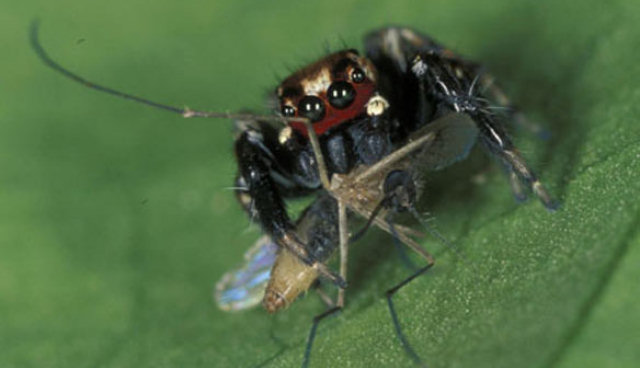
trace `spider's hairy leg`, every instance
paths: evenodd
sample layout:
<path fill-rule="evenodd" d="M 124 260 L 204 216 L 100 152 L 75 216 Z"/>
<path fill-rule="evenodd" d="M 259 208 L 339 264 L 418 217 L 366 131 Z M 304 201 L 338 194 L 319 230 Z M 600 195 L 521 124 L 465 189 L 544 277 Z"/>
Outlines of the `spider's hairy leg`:
<path fill-rule="evenodd" d="M 513 182 L 516 176 L 537 196 L 540 201 L 547 209 L 552 211 L 557 209 L 558 205 L 552 198 L 533 170 L 529 166 L 516 148 L 500 125 L 489 116 L 485 114 L 480 114 L 473 119 L 479 126 L 482 141 L 491 153 L 501 160 L 508 169 L 513 190 L 517 198 L 522 198 L 521 188 Z"/>
<path fill-rule="evenodd" d="M 527 193 L 526 193 L 522 183 L 516 172 L 507 168 L 507 172 L 512 192 L 516 200 L 519 202 L 525 201 L 527 198 Z"/>
<path fill-rule="evenodd" d="M 479 94 L 486 93 L 490 99 L 496 102 L 499 106 L 487 106 L 485 109 L 492 113 L 494 109 L 501 109 L 507 120 L 515 124 L 515 126 L 531 133 L 542 139 L 548 138 L 550 134 L 545 128 L 529 120 L 516 106 L 512 104 L 511 100 L 501 88 L 495 82 L 495 77 L 491 74 L 480 71 L 476 76 L 479 81 Z M 507 171 L 511 187 L 516 200 L 521 201 L 525 200 L 527 196 L 521 182 L 520 177 L 526 181 L 533 178 L 529 175 L 524 177 L 520 170 L 513 169 L 515 163 L 510 160 L 504 160 Z M 541 200 L 546 207 L 553 210 L 557 205 L 551 202 L 553 202 L 544 188 L 541 184 L 535 184 L 537 191 L 531 183 L 530 185 L 534 192 Z M 519 156 L 521 166 L 526 164 L 523 159 Z M 485 112 L 483 113 L 487 115 L 492 115 Z M 506 134 L 502 133 L 505 137 L 506 141 Z M 534 177 L 536 176 L 531 172 Z"/>
<path fill-rule="evenodd" d="M 273 146 L 274 142 L 267 138 L 272 135 L 267 125 L 245 126 L 235 141 L 235 150 L 239 167 L 239 172 L 236 182 L 238 200 L 247 211 L 251 219 L 255 219 L 260 225 L 265 233 L 271 236 L 280 246 L 284 247 L 306 264 L 316 268 L 320 274 L 341 288 L 347 287 L 344 279 L 321 262 L 310 252 L 306 244 L 300 241 L 295 233 L 293 225 L 286 210 L 283 197 L 285 193 L 293 196 L 303 193 L 305 188 L 291 178 L 286 169 L 279 167 Z"/>
<path fill-rule="evenodd" d="M 407 118 L 414 118 L 419 126 L 426 118 L 422 91 L 426 91 L 427 99 L 448 106 L 450 110 L 469 114 L 477 125 L 483 142 L 492 154 L 498 157 L 506 165 L 516 198 L 523 198 L 524 190 L 514 181 L 516 177 L 530 188 L 548 209 L 553 210 L 557 206 L 535 174 L 529 167 L 513 145 L 499 122 L 492 117 L 492 108 L 483 93 L 500 104 L 506 107 L 515 123 L 544 137 L 544 131 L 525 119 L 523 114 L 513 107 L 507 96 L 493 81 L 493 77 L 485 72 L 480 65 L 459 56 L 419 32 L 404 27 L 389 27 L 370 33 L 365 39 L 367 55 L 390 76 L 394 85 L 403 85 L 393 91 L 400 90 L 401 95 L 391 98 L 393 104 L 401 104 L 404 111 L 409 111 Z M 403 90 L 413 91 L 408 95 L 401 94 Z M 420 82 L 417 87 L 411 78 L 415 78 Z"/>
<path fill-rule="evenodd" d="M 448 60 L 432 54 L 421 54 L 414 57 L 412 72 L 421 79 L 433 98 L 448 109 L 467 115 L 472 119 L 478 128 L 480 139 L 491 154 L 495 156 L 506 166 L 510 176 L 517 176 L 538 198 L 547 209 L 555 210 L 557 205 L 533 171 L 526 162 L 512 142 L 501 123 L 486 108 L 486 103 L 481 95 L 468 95 L 476 79 L 477 75 L 474 70 L 468 70 L 453 60 Z M 522 197 L 520 187 L 511 185 L 517 196 Z"/>

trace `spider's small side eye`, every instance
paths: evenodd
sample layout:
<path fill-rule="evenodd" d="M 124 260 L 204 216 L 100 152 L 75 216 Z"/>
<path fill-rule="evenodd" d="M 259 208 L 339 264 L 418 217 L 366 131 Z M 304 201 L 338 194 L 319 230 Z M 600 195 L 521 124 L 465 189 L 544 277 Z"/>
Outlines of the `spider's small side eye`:
<path fill-rule="evenodd" d="M 351 73 L 351 77 L 352 81 L 356 83 L 360 83 L 364 81 L 366 76 L 365 75 L 364 71 L 358 68 L 355 68 Z"/>
<path fill-rule="evenodd" d="M 298 108 L 300 115 L 310 119 L 312 122 L 316 122 L 322 120 L 325 114 L 325 107 L 323 101 L 319 97 L 313 96 L 306 96 L 301 99 L 298 105 Z"/>
<path fill-rule="evenodd" d="M 345 108 L 351 104 L 355 98 L 356 94 L 355 90 L 350 83 L 343 81 L 339 81 L 331 84 L 328 90 L 327 94 L 329 102 L 332 106 L 336 108 L 341 109 Z"/>
<path fill-rule="evenodd" d="M 295 109 L 293 106 L 287 105 L 283 105 L 281 109 L 281 112 L 283 116 L 287 117 L 291 117 L 295 115 Z"/>

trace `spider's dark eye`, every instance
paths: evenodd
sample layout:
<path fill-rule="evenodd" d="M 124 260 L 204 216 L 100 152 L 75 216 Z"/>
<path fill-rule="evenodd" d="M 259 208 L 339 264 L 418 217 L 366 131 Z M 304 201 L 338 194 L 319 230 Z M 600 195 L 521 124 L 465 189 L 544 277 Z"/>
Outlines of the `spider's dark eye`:
<path fill-rule="evenodd" d="M 327 94 L 329 102 L 332 106 L 336 108 L 341 109 L 345 108 L 351 104 L 355 98 L 356 94 L 355 90 L 350 83 L 342 81 L 338 81 L 331 84 L 328 90 Z"/>
<path fill-rule="evenodd" d="M 287 117 L 291 117 L 295 115 L 295 108 L 289 105 L 283 105 L 281 111 L 282 115 Z"/>
<path fill-rule="evenodd" d="M 312 122 L 316 122 L 322 120 L 325 114 L 325 107 L 323 101 L 319 98 L 315 96 L 306 96 L 301 99 L 298 105 L 298 110 L 300 115 L 309 118 Z"/>
<path fill-rule="evenodd" d="M 366 76 L 365 75 L 364 71 L 358 68 L 355 68 L 351 73 L 351 77 L 352 81 L 356 83 L 360 83 L 364 81 Z"/>

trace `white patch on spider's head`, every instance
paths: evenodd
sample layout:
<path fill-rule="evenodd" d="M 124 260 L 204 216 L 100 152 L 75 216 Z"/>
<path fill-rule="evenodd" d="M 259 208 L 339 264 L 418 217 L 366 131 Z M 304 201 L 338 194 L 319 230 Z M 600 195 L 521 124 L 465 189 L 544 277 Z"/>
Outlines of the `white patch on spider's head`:
<path fill-rule="evenodd" d="M 310 95 L 317 96 L 327 91 L 332 81 L 331 74 L 330 70 L 326 67 L 320 69 L 319 72 L 310 78 L 303 79 L 300 83 L 304 91 L 305 95 L 309 96 Z"/>
<path fill-rule="evenodd" d="M 279 143 L 282 145 L 286 144 L 292 137 L 293 131 L 291 127 L 289 126 L 285 126 L 280 132 L 278 138 Z"/>
<path fill-rule="evenodd" d="M 377 94 L 370 98 L 366 105 L 366 109 L 367 115 L 372 116 L 378 116 L 383 114 L 386 109 L 390 106 L 387 100 L 383 97 Z"/>

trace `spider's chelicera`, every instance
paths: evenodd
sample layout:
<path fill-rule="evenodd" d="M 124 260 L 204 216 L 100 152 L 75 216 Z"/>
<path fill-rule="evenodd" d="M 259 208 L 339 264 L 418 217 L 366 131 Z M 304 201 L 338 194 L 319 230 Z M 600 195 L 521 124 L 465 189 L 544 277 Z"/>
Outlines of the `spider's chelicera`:
<path fill-rule="evenodd" d="M 164 105 L 91 83 L 55 63 L 39 45 L 35 26 L 32 39 L 34 48 L 44 62 L 59 72 L 92 88 L 191 117 L 235 117 L 237 132 L 234 145 L 239 169 L 235 185 L 237 198 L 252 220 L 258 223 L 265 234 L 246 255 L 246 265 L 226 275 L 217 285 L 216 300 L 223 310 L 245 309 L 261 302 L 270 313 L 282 309 L 311 287 L 318 278 L 325 278 L 339 287 L 336 302 L 323 295 L 330 307 L 326 312 L 316 317 L 310 333 L 303 365 L 307 365 L 318 322 L 344 307 L 348 246 L 363 233 L 350 235 L 347 220 L 355 214 L 367 220 L 366 229 L 373 224 L 393 235 L 394 240 L 404 243 L 426 261 L 426 265 L 387 292 L 388 303 L 398 337 L 408 354 L 417 362 L 422 362 L 402 333 L 392 302 L 393 293 L 433 266 L 433 257 L 413 239 L 420 233 L 393 221 L 396 213 L 408 211 L 418 217 L 415 206 L 423 190 L 425 172 L 442 168 L 464 158 L 477 140 L 505 167 L 516 198 L 523 199 L 528 188 L 549 210 L 556 208 L 553 200 L 513 144 L 501 122 L 506 120 L 524 124 L 524 117 L 510 106 L 509 100 L 478 64 L 464 59 L 426 36 L 408 28 L 388 27 L 366 34 L 364 56 L 351 49 L 333 53 L 293 73 L 277 87 L 278 116 L 201 112 Z M 287 199 L 315 194 L 317 198 L 294 222 L 284 206 Z M 340 272 L 333 272 L 325 263 L 339 247 Z"/>

